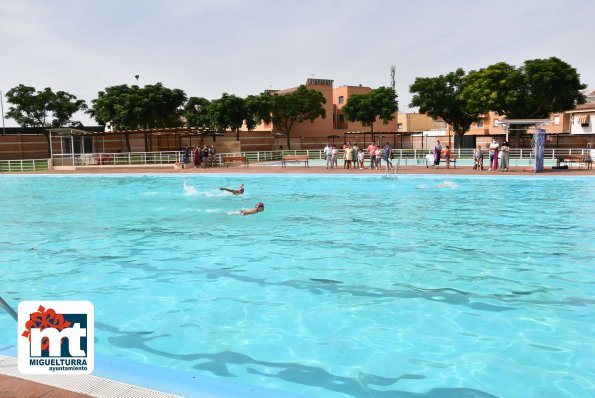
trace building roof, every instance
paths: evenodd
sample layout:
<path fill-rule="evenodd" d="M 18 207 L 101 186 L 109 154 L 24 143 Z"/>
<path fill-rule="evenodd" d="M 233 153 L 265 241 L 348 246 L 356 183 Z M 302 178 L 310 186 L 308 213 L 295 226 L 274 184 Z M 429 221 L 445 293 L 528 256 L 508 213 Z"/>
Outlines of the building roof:
<path fill-rule="evenodd" d="M 588 112 L 595 111 L 595 103 L 584 103 L 586 104 L 577 105 L 575 108 L 575 109 L 567 111 L 567 113 L 571 113 Z"/>

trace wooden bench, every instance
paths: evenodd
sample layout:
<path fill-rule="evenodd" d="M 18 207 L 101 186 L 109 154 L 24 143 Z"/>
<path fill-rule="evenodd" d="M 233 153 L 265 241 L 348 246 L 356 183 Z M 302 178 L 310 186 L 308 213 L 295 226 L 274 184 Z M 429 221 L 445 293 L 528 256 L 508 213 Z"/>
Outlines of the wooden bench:
<path fill-rule="evenodd" d="M 307 155 L 284 155 L 281 163 L 282 167 L 287 167 L 287 162 L 304 162 L 304 167 L 309 167 L 309 156 Z"/>
<path fill-rule="evenodd" d="M 570 167 L 573 163 L 577 163 L 579 165 L 579 169 L 582 168 L 583 163 L 586 167 L 588 171 L 592 169 L 592 160 L 589 155 L 564 155 L 557 157 L 557 168 L 561 167 L 562 163 L 566 163 Z"/>
<path fill-rule="evenodd" d="M 434 156 L 431 154 L 427 155 L 426 156 L 426 166 L 428 169 L 429 165 L 434 165 Z M 457 158 L 456 155 L 451 153 L 450 159 L 450 163 L 453 165 L 453 168 L 457 168 L 456 167 Z M 440 161 L 442 163 L 446 163 L 446 160 L 442 155 Z"/>
<path fill-rule="evenodd" d="M 249 163 L 246 157 L 244 156 L 227 156 L 223 157 L 223 162 L 226 167 L 229 167 L 230 163 L 231 165 L 238 164 L 243 164 L 245 168 L 249 168 Z"/>

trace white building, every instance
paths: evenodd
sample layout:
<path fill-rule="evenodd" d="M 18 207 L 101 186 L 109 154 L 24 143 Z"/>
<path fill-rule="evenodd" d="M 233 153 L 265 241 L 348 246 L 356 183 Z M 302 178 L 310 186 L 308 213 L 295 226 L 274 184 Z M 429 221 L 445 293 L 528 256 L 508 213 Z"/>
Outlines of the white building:
<path fill-rule="evenodd" d="M 570 134 L 595 134 L 595 130 L 593 128 L 593 124 L 595 121 L 595 103 L 587 103 L 580 105 L 576 106 L 573 110 L 567 112 L 570 116 Z"/>

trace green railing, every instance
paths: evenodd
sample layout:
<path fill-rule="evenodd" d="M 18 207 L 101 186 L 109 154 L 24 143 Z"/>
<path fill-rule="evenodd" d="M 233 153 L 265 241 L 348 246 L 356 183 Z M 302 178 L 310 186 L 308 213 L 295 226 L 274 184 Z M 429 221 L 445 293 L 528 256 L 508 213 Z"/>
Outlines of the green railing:
<path fill-rule="evenodd" d="M 35 159 L 33 160 L 0 160 L 0 172 L 31 172 L 49 170 L 49 159 Z"/>

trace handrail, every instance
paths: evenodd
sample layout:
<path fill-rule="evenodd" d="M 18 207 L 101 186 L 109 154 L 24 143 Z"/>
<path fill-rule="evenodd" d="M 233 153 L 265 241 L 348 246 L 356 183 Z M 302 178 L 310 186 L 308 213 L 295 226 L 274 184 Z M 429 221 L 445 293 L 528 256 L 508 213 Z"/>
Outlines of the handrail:
<path fill-rule="evenodd" d="M 54 165 L 80 166 L 89 165 L 130 165 L 153 164 L 173 164 L 181 161 L 184 155 L 182 151 L 165 151 L 161 152 L 108 152 L 73 154 L 55 154 L 52 159 L 6 160 L 0 160 L 0 171 L 17 172 L 47 170 L 51 167 L 50 162 L 54 161 Z M 220 153 L 216 153 L 213 163 L 217 165 L 222 165 L 224 156 L 243 156 L 251 163 L 280 161 L 284 155 L 306 155 L 312 160 L 324 160 L 325 156 L 322 148 L 312 150 L 286 150 L 264 151 L 244 151 Z M 432 149 L 405 149 L 397 148 L 392 150 L 395 159 L 403 160 L 406 166 L 408 160 L 414 162 L 425 161 L 425 156 L 432 153 Z M 544 158 L 554 160 L 560 156 L 573 155 L 584 155 L 590 150 L 583 148 L 570 148 L 566 149 L 546 148 Z M 532 148 L 515 148 L 510 150 L 510 160 L 527 160 L 534 159 L 534 154 Z M 458 148 L 453 150 L 459 160 L 465 159 L 473 160 L 473 149 L 467 148 L 463 149 Z M 342 160 L 344 153 L 340 149 L 337 157 Z M 369 154 L 365 151 L 365 160 L 369 160 Z M 489 154 L 487 148 L 483 155 Z"/>
<path fill-rule="evenodd" d="M 0 307 L 4 308 L 5 311 L 16 321 L 18 321 L 18 316 L 15 310 L 0 296 Z"/>
<path fill-rule="evenodd" d="M 24 159 L 22 160 L 0 160 L 0 172 L 15 172 L 40 171 L 49 169 L 49 159 Z"/>

